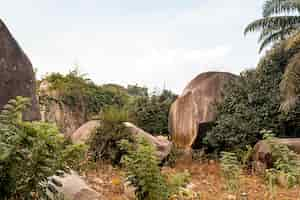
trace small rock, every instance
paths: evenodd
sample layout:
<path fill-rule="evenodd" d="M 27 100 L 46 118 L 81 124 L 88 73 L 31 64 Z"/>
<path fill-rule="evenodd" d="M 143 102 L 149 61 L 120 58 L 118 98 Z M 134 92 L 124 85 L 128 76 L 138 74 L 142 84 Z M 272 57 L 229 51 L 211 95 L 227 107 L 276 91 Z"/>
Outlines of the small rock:
<path fill-rule="evenodd" d="M 191 189 L 192 190 L 195 186 L 195 184 L 191 183 L 189 183 L 186 187 L 187 189 Z"/>
<path fill-rule="evenodd" d="M 236 200 L 237 199 L 235 195 L 229 194 L 228 196 L 227 194 L 226 200 Z"/>
<path fill-rule="evenodd" d="M 209 164 L 211 165 L 215 164 L 215 161 L 213 160 L 209 160 Z"/>
<path fill-rule="evenodd" d="M 135 199 L 135 187 L 131 186 L 129 182 L 125 182 L 124 185 L 124 193 L 127 198 L 131 200 Z"/>
<path fill-rule="evenodd" d="M 98 178 L 95 178 L 91 181 L 93 181 L 93 183 L 101 185 L 105 183 L 104 182 L 102 179 Z"/>

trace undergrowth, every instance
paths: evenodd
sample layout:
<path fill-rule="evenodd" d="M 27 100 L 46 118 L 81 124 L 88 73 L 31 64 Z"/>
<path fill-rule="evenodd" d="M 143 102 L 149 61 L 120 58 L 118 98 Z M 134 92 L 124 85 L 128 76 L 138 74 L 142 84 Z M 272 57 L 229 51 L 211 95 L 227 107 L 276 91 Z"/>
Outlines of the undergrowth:
<path fill-rule="evenodd" d="M 63 137 L 58 131 L 56 127 L 50 124 L 39 122 L 24 122 L 22 119 L 22 113 L 29 104 L 29 99 L 21 97 L 16 97 L 16 99 L 10 100 L 8 104 L 3 109 L 0 114 L 0 199 L 9 200 L 25 200 L 50 199 L 48 193 L 55 192 L 54 188 L 49 186 L 47 178 L 55 174 L 56 170 L 67 170 L 71 167 L 75 167 L 76 163 L 80 162 L 80 158 L 72 155 L 78 155 L 82 154 L 84 150 L 83 146 L 80 146 L 66 145 Z"/>

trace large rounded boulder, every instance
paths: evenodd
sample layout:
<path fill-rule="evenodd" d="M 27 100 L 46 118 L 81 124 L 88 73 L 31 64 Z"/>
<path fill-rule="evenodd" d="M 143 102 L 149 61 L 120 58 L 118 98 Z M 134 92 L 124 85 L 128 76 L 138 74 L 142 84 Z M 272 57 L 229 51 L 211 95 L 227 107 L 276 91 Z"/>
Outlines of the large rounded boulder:
<path fill-rule="evenodd" d="M 185 88 L 183 92 L 172 105 L 170 110 L 169 117 L 169 130 L 172 136 L 172 139 L 176 146 L 180 148 L 190 148 L 193 144 L 199 134 L 202 134 L 201 127 L 199 130 L 199 125 L 205 123 L 211 122 L 215 120 L 216 114 L 214 104 L 223 100 L 222 93 L 224 86 L 228 81 L 234 80 L 238 77 L 230 73 L 224 72 L 207 72 L 199 75 L 190 82 Z"/>
<path fill-rule="evenodd" d="M 36 120 L 40 119 L 40 114 L 36 96 L 36 87 L 35 76 L 32 65 L 30 61 L 18 44 L 9 31 L 5 24 L 0 19 L 0 110 L 11 99 L 20 96 L 27 97 L 31 99 L 31 106 L 24 113 L 24 120 Z"/>
<path fill-rule="evenodd" d="M 81 126 L 70 136 L 73 143 L 78 144 L 82 143 L 83 144 L 87 142 L 92 135 L 95 130 L 100 126 L 100 120 L 92 120 L 88 122 L 87 122 Z"/>

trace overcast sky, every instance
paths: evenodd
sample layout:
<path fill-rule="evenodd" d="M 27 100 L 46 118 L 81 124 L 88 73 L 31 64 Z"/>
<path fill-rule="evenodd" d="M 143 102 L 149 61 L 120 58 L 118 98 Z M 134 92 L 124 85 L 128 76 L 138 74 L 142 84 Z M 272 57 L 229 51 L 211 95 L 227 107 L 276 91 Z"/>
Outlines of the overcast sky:
<path fill-rule="evenodd" d="M 256 33 L 244 38 L 243 31 L 244 27 L 251 21 L 260 17 L 263 0 L 126 0 L 3 0 L 0 7 L 0 15 L 33 63 L 34 67 L 38 69 L 39 77 L 48 72 L 60 72 L 65 73 L 72 69 L 75 63 L 80 66 L 80 71 L 87 74 L 93 80 L 98 83 L 118 83 L 124 85 L 137 83 L 152 88 L 161 88 L 165 87 L 179 93 L 190 80 L 200 73 L 213 70 L 222 71 L 227 71 L 238 74 L 245 69 L 255 67 L 259 57 Z"/>

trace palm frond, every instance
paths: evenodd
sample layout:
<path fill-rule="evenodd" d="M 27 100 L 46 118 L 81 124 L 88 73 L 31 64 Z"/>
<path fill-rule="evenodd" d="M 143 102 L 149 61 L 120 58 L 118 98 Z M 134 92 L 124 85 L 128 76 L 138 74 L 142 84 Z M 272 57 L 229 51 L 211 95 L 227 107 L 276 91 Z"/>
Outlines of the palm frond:
<path fill-rule="evenodd" d="M 285 27 L 289 27 L 293 26 L 295 27 L 299 27 L 300 21 L 300 16 L 276 16 L 272 17 L 267 17 L 257 20 L 256 20 L 248 25 L 245 29 L 244 34 L 246 35 L 251 32 L 255 32 L 260 31 L 266 29 L 273 30 L 277 30 L 282 29 Z"/>
<path fill-rule="evenodd" d="M 285 13 L 289 13 L 295 11 L 299 11 L 300 9 L 300 1 L 298 0 L 268 0 L 264 3 L 263 10 L 263 17 L 267 17 L 278 14 Z"/>
<path fill-rule="evenodd" d="M 300 53 L 296 53 L 290 60 L 286 68 L 284 73 L 283 78 L 280 84 L 280 88 L 281 94 L 283 98 L 283 101 L 281 105 L 281 110 L 288 112 L 291 109 L 295 106 L 299 98 L 300 92 Z"/>
<path fill-rule="evenodd" d="M 259 49 L 259 53 L 261 53 L 263 49 L 267 47 L 269 45 L 277 41 L 280 41 L 282 38 L 283 31 L 281 30 L 275 32 L 268 34 L 270 35 L 266 35 L 263 39 L 262 37 L 262 41 Z"/>

